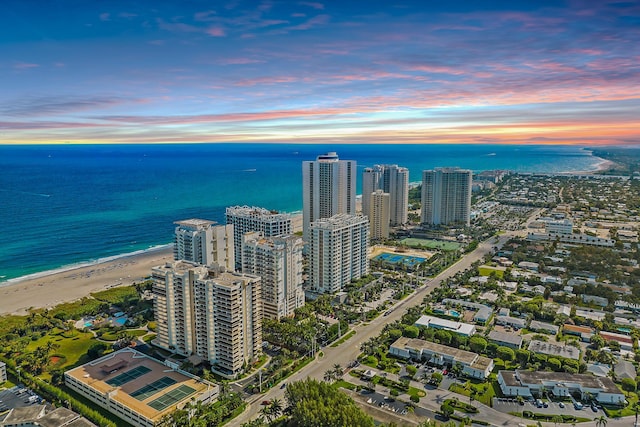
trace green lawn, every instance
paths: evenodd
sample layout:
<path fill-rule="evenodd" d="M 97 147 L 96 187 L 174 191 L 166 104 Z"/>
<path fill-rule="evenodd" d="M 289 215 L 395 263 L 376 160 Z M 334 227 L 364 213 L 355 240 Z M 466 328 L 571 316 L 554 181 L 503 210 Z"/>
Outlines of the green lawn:
<path fill-rule="evenodd" d="M 126 332 L 131 335 L 135 337 L 139 337 L 147 334 L 147 330 L 134 329 L 136 330 L 130 330 L 114 331 L 108 332 L 103 334 L 100 338 L 106 341 L 115 341 L 118 339 L 118 335 L 122 332 Z"/>
<path fill-rule="evenodd" d="M 60 346 L 56 349 L 50 354 L 61 354 L 66 357 L 66 361 L 58 367 L 61 368 L 68 368 L 76 365 L 86 353 L 91 344 L 94 342 L 92 334 L 78 331 L 63 332 L 50 333 L 31 343 L 27 347 L 27 351 L 32 352 L 38 347 L 45 345 L 49 340 Z"/>
<path fill-rule="evenodd" d="M 335 388 L 343 388 L 351 390 L 355 390 L 356 386 L 355 384 L 343 380 L 339 380 L 332 384 L 332 386 Z"/>
<path fill-rule="evenodd" d="M 427 239 L 411 238 L 406 238 L 402 240 L 401 239 L 401 243 L 407 246 L 416 248 L 435 249 L 439 249 L 445 251 L 454 251 L 460 249 L 460 244 L 455 242 L 447 241 L 440 241 Z"/>
<path fill-rule="evenodd" d="M 498 394 L 495 389 L 496 387 L 500 388 L 496 381 L 496 383 L 491 382 L 474 384 L 470 382 L 468 382 L 466 387 L 455 383 L 450 386 L 449 390 L 468 397 L 471 393 L 471 389 L 477 391 L 473 399 L 484 404 L 488 406 L 492 406 L 492 399 Z"/>

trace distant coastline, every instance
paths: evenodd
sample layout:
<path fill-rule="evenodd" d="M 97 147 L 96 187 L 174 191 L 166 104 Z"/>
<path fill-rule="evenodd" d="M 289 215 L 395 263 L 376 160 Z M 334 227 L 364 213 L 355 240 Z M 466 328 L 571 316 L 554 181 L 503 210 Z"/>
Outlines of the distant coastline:
<path fill-rule="evenodd" d="M 600 173 L 612 164 L 594 155 L 592 149 L 565 146 L 435 145 L 343 145 L 187 144 L 170 146 L 157 145 L 0 147 L 0 166 L 6 179 L 1 190 L 4 199 L 0 211 L 0 286 L 88 266 L 165 246 L 171 236 L 174 220 L 197 217 L 224 222 L 224 207 L 238 204 L 259 206 L 286 212 L 300 211 L 301 207 L 301 161 L 313 159 L 323 152 L 337 150 L 341 158 L 357 160 L 359 169 L 378 163 L 393 163 L 410 168 L 410 182 L 420 182 L 422 170 L 442 166 L 457 166 L 477 171 L 499 169 L 517 172 L 572 173 Z M 185 168 L 183 164 L 207 164 L 207 168 Z"/>

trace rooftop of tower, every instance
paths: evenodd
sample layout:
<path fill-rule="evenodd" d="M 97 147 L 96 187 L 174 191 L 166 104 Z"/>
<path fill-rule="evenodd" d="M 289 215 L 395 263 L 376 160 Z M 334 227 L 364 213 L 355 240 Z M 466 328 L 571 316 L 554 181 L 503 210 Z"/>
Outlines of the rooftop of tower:
<path fill-rule="evenodd" d="M 317 160 L 327 160 L 331 161 L 335 160 L 339 160 L 339 158 L 337 154 L 337 152 L 328 152 L 328 153 L 321 155 L 320 154 L 317 158 Z"/>
<path fill-rule="evenodd" d="M 216 224 L 216 222 L 202 219 L 191 218 L 193 219 L 179 220 L 181 221 L 175 221 L 174 224 L 185 227 L 201 228 L 205 228 L 214 224 Z"/>

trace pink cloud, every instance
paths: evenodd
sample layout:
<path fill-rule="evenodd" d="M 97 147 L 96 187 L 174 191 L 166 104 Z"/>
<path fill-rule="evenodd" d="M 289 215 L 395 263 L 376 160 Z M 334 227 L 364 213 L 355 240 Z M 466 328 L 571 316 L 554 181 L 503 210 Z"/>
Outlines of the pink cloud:
<path fill-rule="evenodd" d="M 99 19 L 102 21 L 110 21 L 110 13 L 104 12 L 106 13 L 102 13 L 99 15 Z"/>
<path fill-rule="evenodd" d="M 221 27 L 216 26 L 214 27 L 209 27 L 206 31 L 207 34 L 214 37 L 225 37 L 226 35 L 225 30 Z"/>
<path fill-rule="evenodd" d="M 322 15 L 318 15 L 312 18 L 303 23 L 293 26 L 285 28 L 287 30 L 307 30 L 317 26 L 327 24 L 331 16 L 324 14 Z"/>

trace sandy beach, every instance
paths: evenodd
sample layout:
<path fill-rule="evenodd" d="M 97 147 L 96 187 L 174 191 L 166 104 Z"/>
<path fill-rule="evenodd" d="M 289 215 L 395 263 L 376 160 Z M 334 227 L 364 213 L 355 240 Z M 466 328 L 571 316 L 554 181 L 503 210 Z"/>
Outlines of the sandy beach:
<path fill-rule="evenodd" d="M 90 293 L 116 286 L 130 285 L 136 282 L 140 282 L 151 274 L 151 268 L 164 263 L 173 259 L 172 247 L 164 247 L 138 254 L 125 256 L 108 261 L 32 278 L 27 278 L 15 282 L 5 283 L 0 283 L 0 315 L 9 314 L 26 314 L 30 308 L 37 308 L 52 307 L 63 302 L 73 301 L 89 295 Z"/>

